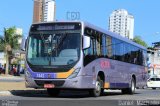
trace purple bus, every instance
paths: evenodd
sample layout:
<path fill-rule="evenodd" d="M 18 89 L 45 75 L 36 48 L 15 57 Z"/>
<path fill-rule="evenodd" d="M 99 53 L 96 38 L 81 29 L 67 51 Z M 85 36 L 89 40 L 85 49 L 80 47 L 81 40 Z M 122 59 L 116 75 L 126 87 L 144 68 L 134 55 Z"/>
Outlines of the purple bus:
<path fill-rule="evenodd" d="M 104 89 L 118 89 L 122 91 L 122 93 L 131 94 L 135 93 L 136 87 L 141 88 L 145 86 L 147 81 L 147 75 L 146 77 L 147 69 L 147 52 L 146 48 L 142 46 L 137 44 L 126 38 L 124 38 L 112 32 L 106 31 L 100 28 L 86 22 L 78 21 L 72 21 L 70 22 L 54 22 L 40 23 L 32 24 L 30 30 L 25 46 L 26 50 L 26 66 L 27 68 L 25 72 L 26 87 L 35 88 L 45 88 L 50 96 L 57 96 L 60 92 L 60 90 L 69 89 L 88 90 L 90 94 L 95 97 L 99 96 L 104 93 Z"/>

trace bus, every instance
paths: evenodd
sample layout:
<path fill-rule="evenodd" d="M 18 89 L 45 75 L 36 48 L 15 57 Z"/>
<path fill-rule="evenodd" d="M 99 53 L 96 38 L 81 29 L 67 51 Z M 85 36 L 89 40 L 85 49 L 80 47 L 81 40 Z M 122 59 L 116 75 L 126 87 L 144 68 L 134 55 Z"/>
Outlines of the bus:
<path fill-rule="evenodd" d="M 61 90 L 69 89 L 72 90 L 87 90 L 91 96 L 97 97 L 103 94 L 105 89 L 116 89 L 120 90 L 125 94 L 134 94 L 136 88 L 141 88 L 146 86 L 147 78 L 147 52 L 146 48 L 130 40 L 112 32 L 104 30 L 89 23 L 81 21 L 71 21 L 69 22 L 50 22 L 38 23 L 32 24 L 30 29 L 29 34 L 25 43 L 26 57 L 26 69 L 25 73 L 26 87 L 34 88 L 39 89 L 37 88 L 47 89 L 48 94 L 51 96 L 58 96 Z"/>

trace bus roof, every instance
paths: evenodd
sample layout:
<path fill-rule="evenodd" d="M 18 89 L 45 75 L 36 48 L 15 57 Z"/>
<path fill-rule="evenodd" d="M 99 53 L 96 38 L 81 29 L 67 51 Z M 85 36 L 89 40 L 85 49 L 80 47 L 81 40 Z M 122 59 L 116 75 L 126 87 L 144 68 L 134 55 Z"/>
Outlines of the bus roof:
<path fill-rule="evenodd" d="M 131 40 L 130 40 L 127 38 L 123 37 L 120 35 L 110 31 L 108 31 L 99 27 L 87 22 L 83 21 L 56 21 L 54 22 L 48 22 L 34 23 L 32 24 L 41 24 L 45 23 L 43 24 L 48 23 L 76 23 L 74 22 L 80 23 L 85 27 L 89 27 L 90 28 L 98 31 L 106 34 L 112 37 L 116 38 L 125 42 L 131 44 L 140 48 L 144 50 L 146 50 L 148 49 L 143 46 L 136 43 Z"/>

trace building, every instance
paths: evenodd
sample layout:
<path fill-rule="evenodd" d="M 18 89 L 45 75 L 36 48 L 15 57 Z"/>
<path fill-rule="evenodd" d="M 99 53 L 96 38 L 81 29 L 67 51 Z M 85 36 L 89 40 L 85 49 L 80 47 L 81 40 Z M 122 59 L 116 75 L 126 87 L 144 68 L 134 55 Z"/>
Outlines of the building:
<path fill-rule="evenodd" d="M 34 5 L 33 18 L 33 23 L 41 22 L 42 20 L 42 0 L 34 0 Z"/>
<path fill-rule="evenodd" d="M 160 76 L 160 47 L 153 46 L 155 47 L 153 48 L 149 48 L 148 51 L 148 68 L 149 66 L 148 71 L 148 72 L 150 76 L 155 75 Z M 160 45 L 160 42 L 156 42 L 156 43 L 153 44 L 157 45 L 157 43 L 159 43 Z"/>
<path fill-rule="evenodd" d="M 44 15 L 43 21 L 45 22 L 54 21 L 55 19 L 55 12 L 56 8 L 55 1 L 49 0 L 44 0 L 46 1 L 42 4 L 44 5 L 43 8 L 44 6 L 43 15 L 44 13 L 43 17 Z"/>
<path fill-rule="evenodd" d="M 55 1 L 53 0 L 34 0 L 34 8 L 33 19 L 33 23 L 41 22 L 45 22 L 54 21 L 55 20 L 55 16 L 56 8 Z"/>
<path fill-rule="evenodd" d="M 19 35 L 23 35 L 23 30 L 20 28 L 16 28 L 16 34 Z M 18 40 L 18 44 L 21 44 L 22 40 L 22 38 L 19 38 Z"/>
<path fill-rule="evenodd" d="M 14 57 L 19 58 L 21 57 L 19 56 L 23 53 L 22 52 L 21 50 L 13 50 Z M 23 35 L 23 31 L 21 28 L 16 28 L 16 34 L 19 35 Z M 21 46 L 23 36 L 22 37 L 18 39 L 18 44 Z"/>
<path fill-rule="evenodd" d="M 0 52 L 0 67 L 5 66 L 6 62 L 5 53 L 4 52 Z"/>
<path fill-rule="evenodd" d="M 113 11 L 109 18 L 109 30 L 123 36 L 124 37 L 131 39 L 133 39 L 134 31 L 134 17 L 127 12 L 127 11 L 123 9 L 121 9 Z"/>

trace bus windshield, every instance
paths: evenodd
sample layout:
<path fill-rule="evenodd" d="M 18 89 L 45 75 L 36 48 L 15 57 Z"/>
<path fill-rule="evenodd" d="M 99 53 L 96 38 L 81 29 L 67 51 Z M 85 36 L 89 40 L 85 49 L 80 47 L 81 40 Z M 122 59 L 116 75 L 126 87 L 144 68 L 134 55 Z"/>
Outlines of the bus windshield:
<path fill-rule="evenodd" d="M 28 46 L 27 57 L 27 61 L 32 65 L 52 66 L 71 65 L 77 64 L 75 63 L 79 60 L 80 54 L 80 46 L 81 42 L 80 38 L 80 33 L 65 33 L 59 32 L 61 33 L 44 33 L 46 34 L 40 33 L 31 33 L 29 37 Z"/>

